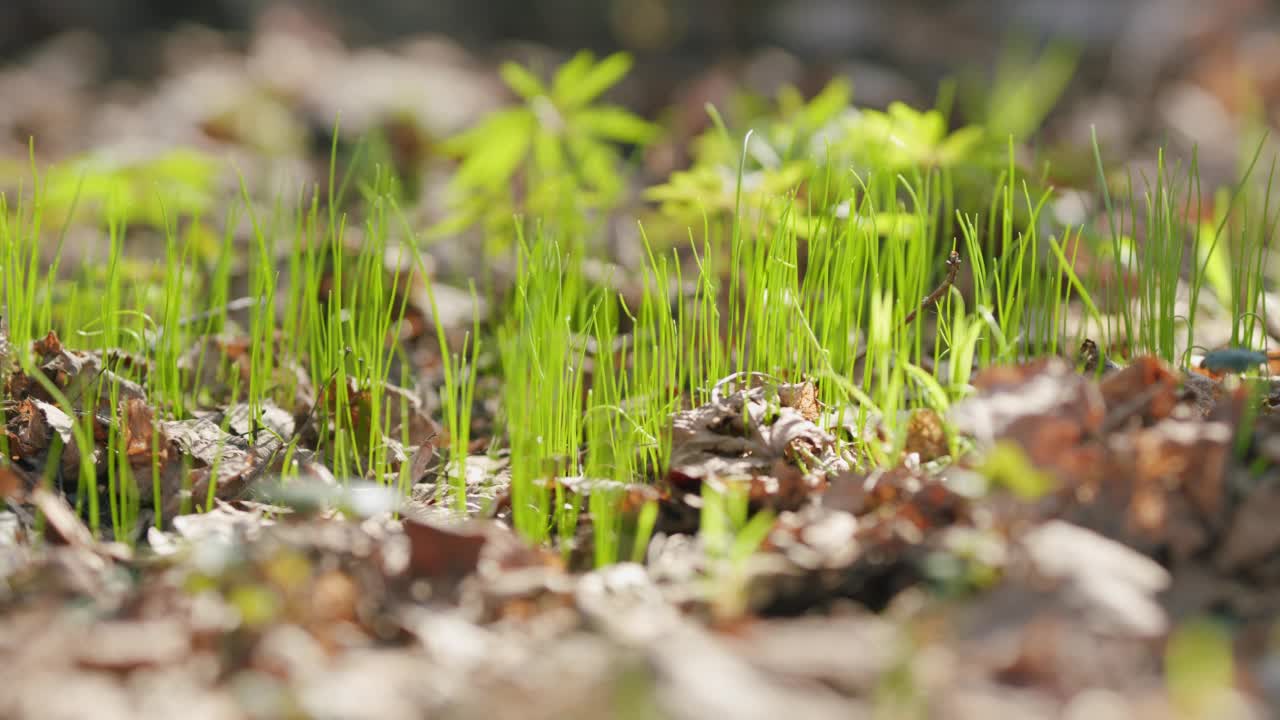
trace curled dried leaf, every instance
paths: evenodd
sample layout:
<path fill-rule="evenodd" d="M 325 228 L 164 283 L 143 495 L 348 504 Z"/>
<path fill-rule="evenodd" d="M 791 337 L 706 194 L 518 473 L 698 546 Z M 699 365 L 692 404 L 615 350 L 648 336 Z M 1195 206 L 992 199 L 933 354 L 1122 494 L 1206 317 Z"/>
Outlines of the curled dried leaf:
<path fill-rule="evenodd" d="M 406 519 L 403 525 L 404 531 L 410 542 L 409 571 L 413 577 L 431 580 L 457 581 L 477 570 L 482 551 L 488 541 L 488 535 L 483 527 L 474 526 L 449 526 L 417 519 Z"/>
<path fill-rule="evenodd" d="M 824 487 L 827 475 L 847 468 L 847 462 L 835 452 L 835 439 L 816 424 L 819 411 L 815 388 L 807 384 L 772 386 L 760 384 L 726 394 L 717 391 L 712 401 L 700 407 L 677 413 L 672 417 L 672 451 L 668 482 L 679 490 L 694 491 L 705 481 L 714 478 L 734 478 L 751 480 L 753 504 L 780 509 L 799 507 L 814 491 Z M 731 375 L 717 387 L 728 386 Z"/>
<path fill-rule="evenodd" d="M 928 462 L 947 455 L 950 451 L 946 429 L 938 413 L 928 408 L 921 408 L 912 412 L 907 425 L 907 435 L 904 451 L 918 455 L 919 462 Z"/>
<path fill-rule="evenodd" d="M 1141 418 L 1147 425 L 1169 416 L 1177 402 L 1179 387 L 1181 383 L 1177 374 L 1157 358 L 1145 356 L 1136 359 L 1129 366 L 1104 378 L 1099 387 L 1108 411 L 1107 426 L 1114 426 L 1131 418 Z"/>

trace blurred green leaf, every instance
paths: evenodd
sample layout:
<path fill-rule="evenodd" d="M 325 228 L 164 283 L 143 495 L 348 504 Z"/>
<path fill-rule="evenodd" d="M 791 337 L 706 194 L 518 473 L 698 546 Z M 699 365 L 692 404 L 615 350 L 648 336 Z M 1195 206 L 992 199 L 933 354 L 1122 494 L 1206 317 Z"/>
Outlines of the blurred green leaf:
<path fill-rule="evenodd" d="M 216 180 L 223 167 L 217 157 L 192 149 L 176 148 L 142 159 L 117 159 L 104 153 L 91 154 L 53 167 L 46 177 L 45 201 L 47 210 L 55 215 L 69 212 L 79 193 L 78 207 L 96 210 L 98 216 L 129 223 L 143 223 L 157 227 L 163 225 L 166 215 L 171 219 L 178 216 L 203 214 L 213 207 Z"/>
<path fill-rule="evenodd" d="M 659 131 L 657 127 L 636 115 L 616 106 L 600 106 L 579 111 L 573 117 L 573 128 L 594 136 L 617 142 L 639 144 L 645 144 L 652 141 L 657 135 Z"/>
<path fill-rule="evenodd" d="M 1215 192 L 1214 203 L 1215 211 L 1208 221 L 1200 223 L 1197 229 L 1198 234 L 1195 245 L 1198 263 L 1202 269 L 1203 275 L 1217 297 L 1224 305 L 1229 306 L 1233 295 L 1234 282 L 1231 275 L 1229 244 L 1224 237 L 1220 237 L 1218 231 L 1230 202 L 1226 189 Z"/>
<path fill-rule="evenodd" d="M 980 147 L 986 135 L 986 131 L 982 127 L 976 126 L 970 126 L 956 131 L 941 142 L 937 149 L 936 156 L 938 165 L 944 167 L 956 165 L 972 158 L 974 154 Z"/>
<path fill-rule="evenodd" d="M 622 182 L 616 171 L 616 154 L 611 147 L 586 136 L 570 136 L 568 146 L 574 157 L 585 186 L 601 194 L 601 200 L 608 200 L 622 188 Z"/>
<path fill-rule="evenodd" d="M 1026 44 L 1015 45 L 1002 59 L 989 92 L 983 93 L 980 86 L 973 87 L 961 97 L 986 97 L 984 126 L 997 138 L 1006 139 L 1011 136 L 1017 141 L 1024 140 L 1037 130 L 1061 97 L 1075 73 L 1080 53 L 1075 47 L 1060 42 L 1051 45 L 1039 56 Z"/>
<path fill-rule="evenodd" d="M 541 218 L 557 213 L 577 220 L 583 209 L 605 207 L 617 201 L 625 184 L 619 174 L 620 155 L 613 143 L 646 144 L 656 138 L 659 128 L 616 106 L 591 107 L 587 105 L 624 76 L 631 66 L 630 57 L 618 53 L 597 63 L 591 53 L 583 51 L 559 69 L 552 78 L 550 93 L 529 70 L 509 62 L 501 67 L 503 80 L 524 99 L 524 105 L 495 112 L 475 127 L 444 141 L 442 151 L 462 159 L 451 184 L 453 212 L 430 232 L 432 236 L 461 231 L 472 222 L 483 222 L 491 231 L 506 227 L 513 216 L 522 213 Z M 510 184 L 520 168 L 528 163 L 531 181 L 518 198 Z"/>
<path fill-rule="evenodd" d="M 277 617 L 281 610 L 281 600 L 278 593 L 267 587 L 255 585 L 244 585 L 232 589 L 228 594 L 227 601 L 231 608 L 235 610 L 241 621 L 248 627 L 258 627 L 271 622 Z"/>
<path fill-rule="evenodd" d="M 1165 652 L 1165 672 L 1170 694 L 1178 708 L 1186 717 L 1207 719 L 1219 716 L 1215 711 L 1234 683 L 1234 659 L 1230 636 L 1221 625 L 1206 619 L 1190 621 L 1177 628 L 1170 637 Z"/>
<path fill-rule="evenodd" d="M 496 188 L 508 182 L 527 153 L 532 137 L 531 132 L 534 121 L 528 112 L 511 111 L 492 118 L 487 124 L 492 132 L 485 143 L 479 145 L 465 158 L 453 179 L 454 186 L 461 188 Z"/>
<path fill-rule="evenodd" d="M 504 62 L 500 69 L 500 75 L 508 86 L 525 100 L 532 100 L 537 97 L 547 94 L 542 82 L 532 73 L 515 62 Z"/>
<path fill-rule="evenodd" d="M 566 166 L 563 149 L 563 145 L 557 137 L 544 133 L 538 133 L 534 141 L 534 163 L 540 179 L 545 178 L 564 172 Z"/>
<path fill-rule="evenodd" d="M 529 110 L 524 107 L 516 107 L 495 112 L 473 127 L 449 138 L 441 143 L 441 150 L 447 154 L 461 156 L 477 151 L 490 142 L 493 137 L 514 132 L 526 131 L 533 119 Z"/>
<path fill-rule="evenodd" d="M 564 84 L 553 97 L 559 106 L 568 109 L 576 109 L 591 102 L 622 79 L 630 71 L 633 61 L 628 54 L 619 52 L 608 56 L 592 67 L 577 82 Z"/>
<path fill-rule="evenodd" d="M 741 528 L 733 539 L 729 554 L 730 561 L 736 563 L 744 562 L 749 558 L 761 547 L 773 528 L 775 519 L 774 514 L 767 510 L 762 510 L 751 517 Z"/>
<path fill-rule="evenodd" d="M 595 63 L 595 58 L 593 53 L 584 50 L 579 52 L 556 72 L 552 80 L 551 97 L 558 101 L 572 91 L 575 86 L 580 85 Z"/>
<path fill-rule="evenodd" d="M 830 83 L 800 110 L 801 122 L 806 129 L 812 132 L 835 119 L 839 114 L 848 108 L 852 100 L 852 86 L 845 78 L 838 78 Z"/>
<path fill-rule="evenodd" d="M 996 444 L 983 463 L 981 471 L 993 484 L 1005 487 L 1021 498 L 1031 500 L 1039 498 L 1052 491 L 1057 484 L 1053 478 L 1033 465 L 1020 446 L 1010 441 L 1003 441 Z"/>
<path fill-rule="evenodd" d="M 455 207 L 452 212 L 442 220 L 431 227 L 426 234 L 428 239 L 436 239 L 458 234 L 482 220 L 485 213 L 485 206 L 480 203 L 472 203 Z"/>

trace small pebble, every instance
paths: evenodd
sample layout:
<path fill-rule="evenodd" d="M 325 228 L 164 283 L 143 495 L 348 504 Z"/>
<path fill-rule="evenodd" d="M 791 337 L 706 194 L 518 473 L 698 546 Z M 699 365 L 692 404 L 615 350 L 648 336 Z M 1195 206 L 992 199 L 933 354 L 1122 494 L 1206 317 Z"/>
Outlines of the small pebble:
<path fill-rule="evenodd" d="M 1256 367 L 1267 362 L 1267 354 L 1242 348 L 1225 348 L 1209 352 L 1201 361 L 1201 368 L 1215 372 L 1233 372 L 1240 373 Z"/>

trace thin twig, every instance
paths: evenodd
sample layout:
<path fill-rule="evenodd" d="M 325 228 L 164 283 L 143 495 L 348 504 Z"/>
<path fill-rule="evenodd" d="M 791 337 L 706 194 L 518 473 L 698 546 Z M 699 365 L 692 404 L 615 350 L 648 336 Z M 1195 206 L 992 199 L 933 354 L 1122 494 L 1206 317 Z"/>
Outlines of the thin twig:
<path fill-rule="evenodd" d="M 936 304 L 953 284 L 957 276 L 961 262 L 960 255 L 956 250 L 952 250 L 946 262 L 947 268 L 947 274 L 942 283 L 931 293 L 923 299 L 919 307 L 912 310 L 903 321 L 903 327 L 910 325 L 915 319 L 921 310 Z"/>
<path fill-rule="evenodd" d="M 907 327 L 914 321 L 921 310 L 937 304 L 945 293 L 953 286 L 961 264 L 960 254 L 956 250 L 952 250 L 946 262 L 947 274 L 939 286 L 923 299 L 918 308 L 913 308 L 903 321 L 903 328 Z M 860 361 L 868 354 L 865 346 L 854 359 L 855 364 Z"/>

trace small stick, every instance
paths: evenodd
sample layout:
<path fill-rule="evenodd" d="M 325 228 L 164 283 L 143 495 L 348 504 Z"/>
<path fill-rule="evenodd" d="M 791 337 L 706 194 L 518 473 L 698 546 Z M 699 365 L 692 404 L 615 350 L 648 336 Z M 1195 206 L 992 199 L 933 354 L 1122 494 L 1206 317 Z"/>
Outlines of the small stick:
<path fill-rule="evenodd" d="M 903 327 L 910 325 L 916 318 L 920 310 L 936 304 L 953 284 L 957 276 L 961 262 L 960 254 L 955 250 L 951 250 L 946 263 L 948 269 L 946 277 L 936 289 L 923 299 L 919 307 L 912 310 L 903 321 Z"/>
<path fill-rule="evenodd" d="M 916 318 L 920 310 L 937 304 L 948 290 L 953 285 L 958 273 L 962 258 L 956 250 L 952 250 L 946 262 L 947 274 L 939 286 L 921 301 L 920 306 L 911 310 L 903 321 L 903 327 L 909 326 Z M 855 363 L 862 360 L 867 353 L 865 346 L 858 354 L 854 360 Z"/>

